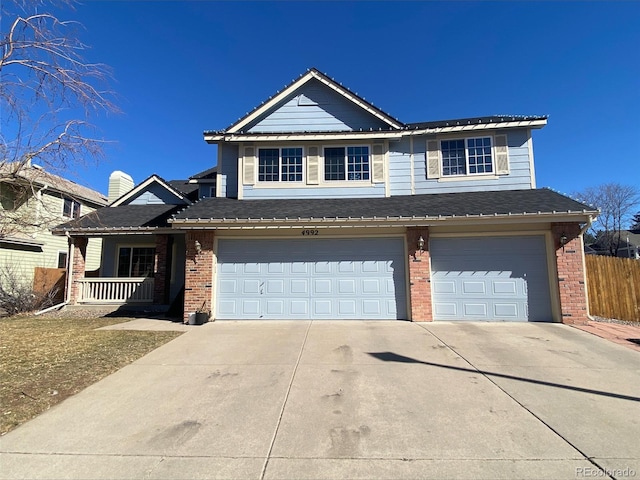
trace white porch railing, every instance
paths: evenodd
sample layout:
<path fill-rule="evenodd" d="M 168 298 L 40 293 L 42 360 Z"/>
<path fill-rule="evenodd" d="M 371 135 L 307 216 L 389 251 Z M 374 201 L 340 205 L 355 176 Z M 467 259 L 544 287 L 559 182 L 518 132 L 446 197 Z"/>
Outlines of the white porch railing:
<path fill-rule="evenodd" d="M 80 297 L 77 302 L 84 303 L 116 304 L 133 303 L 152 303 L 154 295 L 154 279 L 146 277 L 138 278 L 104 278 L 85 278 L 78 280 L 80 287 Z"/>

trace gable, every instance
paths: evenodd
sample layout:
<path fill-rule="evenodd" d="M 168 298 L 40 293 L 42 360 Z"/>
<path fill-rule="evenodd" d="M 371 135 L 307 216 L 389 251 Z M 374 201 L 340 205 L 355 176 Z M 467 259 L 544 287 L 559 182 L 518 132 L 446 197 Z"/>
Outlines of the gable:
<path fill-rule="evenodd" d="M 262 115 L 247 125 L 245 131 L 252 133 L 294 132 L 304 132 L 349 131 L 389 129 L 389 124 L 363 109 L 342 95 L 316 79 L 312 79 L 290 94 Z"/>
<path fill-rule="evenodd" d="M 161 204 L 168 205 L 178 205 L 186 203 L 174 194 L 170 192 L 165 188 L 157 183 L 153 183 L 148 186 L 138 194 L 134 196 L 127 202 L 124 204 L 135 205 L 157 205 Z"/>

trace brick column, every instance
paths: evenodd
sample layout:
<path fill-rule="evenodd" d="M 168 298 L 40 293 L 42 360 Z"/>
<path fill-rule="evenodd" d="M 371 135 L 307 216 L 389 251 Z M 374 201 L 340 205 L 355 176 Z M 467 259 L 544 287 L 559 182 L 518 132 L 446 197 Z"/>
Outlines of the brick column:
<path fill-rule="evenodd" d="M 556 250 L 556 258 L 562 322 L 568 324 L 585 324 L 588 320 L 588 302 L 586 286 L 585 267 L 582 238 L 579 236 L 580 228 L 579 224 L 573 223 L 554 223 L 552 227 L 553 239 Z M 560 239 L 564 235 L 567 239 L 567 243 L 562 247 Z"/>
<path fill-rule="evenodd" d="M 416 322 L 429 321 L 433 320 L 431 291 L 430 274 L 429 233 L 428 228 L 424 227 L 408 227 L 406 233 L 407 251 L 409 256 L 408 260 L 409 270 L 411 319 Z M 418 242 L 421 235 L 425 243 L 423 252 L 418 251 Z"/>
<path fill-rule="evenodd" d="M 168 279 L 166 279 L 168 254 L 168 240 L 169 236 L 165 234 L 156 235 L 155 255 L 154 276 L 154 304 L 167 304 L 168 300 L 165 296 L 165 286 Z"/>
<path fill-rule="evenodd" d="M 85 270 L 86 254 L 88 239 L 85 237 L 74 237 L 70 239 L 72 245 L 73 260 L 70 265 L 71 271 L 71 290 L 69 300 L 70 304 L 74 305 L 77 304 L 81 294 L 80 290 L 81 286 L 77 281 L 85 277 Z"/>
<path fill-rule="evenodd" d="M 191 230 L 186 232 L 185 238 L 186 246 L 185 279 L 184 316 L 185 322 L 188 318 L 189 313 L 199 310 L 204 306 L 205 310 L 211 311 L 213 272 L 213 254 L 214 232 L 203 230 Z M 196 241 L 199 241 L 200 250 L 199 254 L 196 250 Z"/>

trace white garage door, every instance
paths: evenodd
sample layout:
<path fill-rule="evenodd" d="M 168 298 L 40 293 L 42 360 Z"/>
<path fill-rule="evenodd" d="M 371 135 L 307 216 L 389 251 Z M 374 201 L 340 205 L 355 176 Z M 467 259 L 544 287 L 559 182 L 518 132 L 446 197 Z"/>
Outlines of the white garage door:
<path fill-rule="evenodd" d="M 406 303 L 404 242 L 402 238 L 305 239 L 270 239 L 266 240 L 220 239 L 218 243 L 217 256 L 216 318 L 221 319 L 407 319 Z"/>
<path fill-rule="evenodd" d="M 434 320 L 536 321 L 552 321 L 549 281 L 544 236 L 432 238 L 430 242 Z"/>

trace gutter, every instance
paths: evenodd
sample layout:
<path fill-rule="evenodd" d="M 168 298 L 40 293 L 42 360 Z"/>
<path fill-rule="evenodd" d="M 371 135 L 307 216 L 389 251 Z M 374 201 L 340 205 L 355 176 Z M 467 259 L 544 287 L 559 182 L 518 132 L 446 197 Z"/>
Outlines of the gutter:
<path fill-rule="evenodd" d="M 183 229 L 205 229 L 209 228 L 248 229 L 263 228 L 330 227 L 368 227 L 419 226 L 427 226 L 477 223 L 482 224 L 487 222 L 502 223 L 521 222 L 525 219 L 533 223 L 555 222 L 573 222 L 588 221 L 591 217 L 590 212 L 533 212 L 529 213 L 453 216 L 441 216 L 383 217 L 363 217 L 329 218 L 325 217 L 295 218 L 253 218 L 243 219 L 237 218 L 183 219 L 174 219 L 170 222 L 174 228 Z"/>

